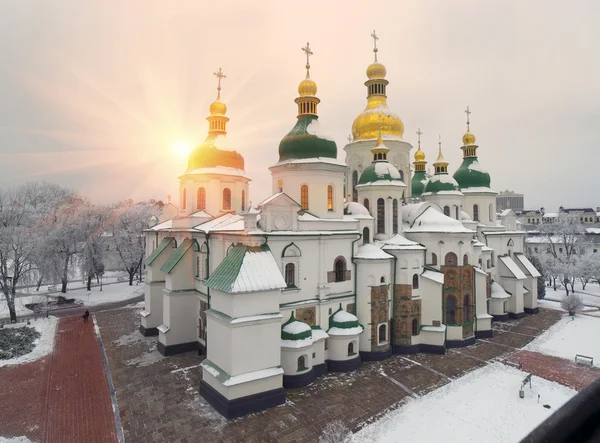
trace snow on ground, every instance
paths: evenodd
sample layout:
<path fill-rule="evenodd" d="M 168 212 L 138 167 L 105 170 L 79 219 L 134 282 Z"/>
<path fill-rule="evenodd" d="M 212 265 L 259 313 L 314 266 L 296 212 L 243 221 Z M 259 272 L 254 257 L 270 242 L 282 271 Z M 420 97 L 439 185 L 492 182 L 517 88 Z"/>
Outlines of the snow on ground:
<path fill-rule="evenodd" d="M 577 315 L 574 320 L 568 316 L 562 319 L 525 347 L 524 349 L 532 351 L 564 358 L 573 361 L 576 354 L 580 354 L 593 357 L 595 366 L 600 366 L 600 342 L 597 337 L 600 335 L 600 318 L 584 315 Z"/>
<path fill-rule="evenodd" d="M 580 282 L 574 285 L 575 292 L 579 294 L 582 298 L 583 302 L 586 306 L 591 306 L 600 307 L 600 286 L 595 283 L 588 283 L 584 291 Z M 557 291 L 554 291 L 553 287 L 546 287 L 546 294 L 545 299 L 556 301 L 561 301 L 566 293 L 565 288 L 561 285 L 557 287 Z M 569 293 L 571 293 L 570 286 L 569 288 Z"/>
<path fill-rule="evenodd" d="M 578 392 L 556 383 L 533 376 L 531 390 L 528 385 L 524 388 L 525 398 L 520 400 L 518 391 L 527 373 L 499 363 L 495 363 L 474 371 L 416 400 L 410 400 L 400 408 L 388 414 L 380 420 L 366 427 L 353 436 L 352 443 L 407 441 L 412 442 L 438 441 L 449 442 L 518 442 Z M 551 409 L 543 408 L 544 403 L 550 405 Z M 538 404 L 538 393 L 541 399 Z"/>
<path fill-rule="evenodd" d="M 0 436 L 0 443 L 32 443 L 32 441 L 26 437 L 25 436 L 8 438 Z"/>
<path fill-rule="evenodd" d="M 102 304 L 122 301 L 139 296 L 144 294 L 144 285 L 136 285 L 134 282 L 133 286 L 129 286 L 127 282 L 123 282 L 109 285 L 104 285 L 101 292 L 98 287 L 92 288 L 92 292 L 85 289 L 80 289 L 72 291 L 68 291 L 66 295 L 67 297 L 82 301 L 85 306 L 94 306 Z"/>
<path fill-rule="evenodd" d="M 0 360 L 0 367 L 12 365 L 17 365 L 37 360 L 52 352 L 54 345 L 54 340 L 58 322 L 58 318 L 51 316 L 48 318 L 39 319 L 32 321 L 30 327 L 33 327 L 40 332 L 41 336 L 35 342 L 35 347 L 32 352 L 13 359 Z M 16 324 L 6 325 L 5 328 L 10 328 L 26 326 L 25 322 Z"/>

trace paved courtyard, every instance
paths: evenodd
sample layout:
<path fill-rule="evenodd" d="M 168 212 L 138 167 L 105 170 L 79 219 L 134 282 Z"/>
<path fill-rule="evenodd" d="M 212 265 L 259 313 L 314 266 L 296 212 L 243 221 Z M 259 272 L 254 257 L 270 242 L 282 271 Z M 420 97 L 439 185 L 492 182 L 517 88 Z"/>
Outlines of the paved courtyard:
<path fill-rule="evenodd" d="M 193 442 L 197 441 L 254 442 L 270 441 L 287 442 L 316 441 L 327 423 L 336 419 L 343 421 L 351 430 L 357 430 L 399 406 L 410 397 L 419 397 L 491 361 L 508 359 L 560 318 L 560 312 L 543 309 L 538 315 L 496 324 L 495 336 L 467 348 L 449 350 L 445 356 L 422 354 L 403 356 L 396 355 L 386 361 L 364 363 L 359 370 L 348 374 L 325 374 L 309 387 L 288 391 L 287 404 L 257 414 L 230 421 L 225 420 L 210 407 L 198 393 L 201 376 L 199 365 L 202 359 L 195 352 L 164 358 L 156 351 L 156 337 L 144 338 L 137 331 L 139 309 L 130 308 L 96 313 L 104 346 L 111 370 L 126 442 Z"/>

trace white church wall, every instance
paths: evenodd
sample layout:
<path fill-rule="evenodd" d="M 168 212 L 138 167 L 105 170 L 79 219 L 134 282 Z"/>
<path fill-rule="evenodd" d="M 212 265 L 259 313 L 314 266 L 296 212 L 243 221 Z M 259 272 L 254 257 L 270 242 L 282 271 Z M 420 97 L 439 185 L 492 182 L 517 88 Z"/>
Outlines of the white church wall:
<path fill-rule="evenodd" d="M 141 317 L 141 322 L 142 326 L 147 329 L 157 327 L 161 325 L 163 321 L 163 292 L 165 285 L 164 281 L 162 282 L 152 282 L 146 281 L 144 289 L 144 302 L 145 300 L 144 311 L 149 314 Z"/>
<path fill-rule="evenodd" d="M 427 278 L 421 278 L 420 282 L 421 288 L 421 325 L 433 325 L 434 321 L 442 322 L 442 294 L 443 286 L 442 284 Z"/>
<path fill-rule="evenodd" d="M 336 336 L 330 335 L 328 341 L 328 359 L 335 361 L 342 361 L 354 359 L 358 356 L 359 349 L 358 336 Z M 354 351 L 353 353 L 349 355 L 348 350 L 349 343 L 353 343 Z M 361 333 L 365 335 L 365 332 Z"/>
<path fill-rule="evenodd" d="M 471 218 L 472 220 L 476 221 L 474 214 L 474 205 L 477 205 L 478 209 L 478 221 L 485 225 L 496 225 L 496 200 L 495 193 L 489 194 L 484 194 L 470 193 L 465 190 L 463 192 L 464 195 L 462 204 L 463 206 L 463 211 L 467 213 Z"/>
<path fill-rule="evenodd" d="M 463 327 L 461 326 L 451 326 L 447 325 L 447 332 L 446 339 L 449 340 L 455 340 L 462 341 L 463 339 Z"/>
<path fill-rule="evenodd" d="M 279 311 L 279 291 L 275 291 L 248 293 L 229 294 L 213 289 L 211 292 L 211 309 L 221 312 L 233 318 L 272 313 Z"/>
<path fill-rule="evenodd" d="M 176 292 L 172 292 L 165 290 L 163 294 L 163 325 L 170 329 L 165 333 L 159 329 L 159 341 L 166 346 L 197 341 L 198 335 L 198 326 L 197 321 L 198 317 L 197 306 L 197 298 L 194 291 Z"/>
<path fill-rule="evenodd" d="M 308 372 L 313 366 L 313 362 L 312 355 L 314 351 L 313 348 L 313 344 L 305 347 L 295 349 L 293 348 L 281 348 L 281 365 L 284 371 L 285 375 L 296 375 Z M 298 371 L 298 359 L 304 355 L 305 367 L 302 371 Z"/>
<path fill-rule="evenodd" d="M 279 318 L 274 321 L 249 322 L 241 326 L 236 326 L 232 328 L 230 345 L 232 354 L 230 375 L 236 375 L 267 368 L 279 366 L 281 361 L 281 323 Z M 213 344 L 209 342 L 209 347 Z"/>
<path fill-rule="evenodd" d="M 213 216 L 218 216 L 225 212 L 234 211 L 238 213 L 242 212 L 242 190 L 245 194 L 244 208 L 248 208 L 249 194 L 248 184 L 249 179 L 239 176 L 216 174 L 205 174 L 185 175 L 180 181 L 179 191 L 180 199 L 179 209 L 181 214 L 190 214 L 199 210 L 198 204 L 198 188 L 204 187 L 206 194 L 206 205 L 203 210 Z M 223 192 L 227 187 L 231 192 L 231 209 L 226 209 L 223 205 Z M 183 202 L 185 188 L 185 205 Z"/>

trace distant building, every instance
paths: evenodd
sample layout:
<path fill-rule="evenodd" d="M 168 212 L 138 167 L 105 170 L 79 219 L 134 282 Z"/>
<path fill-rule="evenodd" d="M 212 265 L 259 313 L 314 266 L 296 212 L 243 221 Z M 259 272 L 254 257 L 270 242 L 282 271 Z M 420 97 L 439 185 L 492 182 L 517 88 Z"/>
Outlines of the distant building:
<path fill-rule="evenodd" d="M 497 210 L 511 209 L 516 212 L 524 210 L 524 195 L 507 190 L 499 193 L 496 197 L 496 202 Z"/>

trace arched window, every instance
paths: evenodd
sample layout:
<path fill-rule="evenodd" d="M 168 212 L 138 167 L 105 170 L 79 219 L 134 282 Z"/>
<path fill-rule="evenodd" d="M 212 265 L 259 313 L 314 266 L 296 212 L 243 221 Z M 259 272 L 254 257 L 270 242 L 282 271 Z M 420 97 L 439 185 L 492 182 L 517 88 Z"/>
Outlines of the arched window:
<path fill-rule="evenodd" d="M 494 212 L 493 205 L 491 202 L 489 205 L 489 221 L 492 222 L 494 218 Z"/>
<path fill-rule="evenodd" d="M 308 210 L 308 201 L 309 203 L 308 196 L 308 186 L 306 185 L 302 185 L 301 188 L 301 208 L 304 210 Z"/>
<path fill-rule="evenodd" d="M 404 174 L 403 170 L 401 170 L 399 169 L 398 171 L 400 175 L 400 180 L 403 181 L 404 181 Z"/>
<path fill-rule="evenodd" d="M 412 320 L 412 334 L 413 336 L 418 335 L 419 330 L 418 325 L 418 321 L 416 318 Z"/>
<path fill-rule="evenodd" d="M 243 189 L 241 192 L 241 210 L 244 211 L 245 209 L 245 192 Z"/>
<path fill-rule="evenodd" d="M 377 233 L 385 233 L 385 202 L 383 198 L 379 198 L 377 201 Z"/>
<path fill-rule="evenodd" d="M 286 284 L 288 288 L 295 287 L 295 266 L 293 263 L 289 263 L 285 265 L 285 278 Z"/>
<path fill-rule="evenodd" d="M 432 265 L 436 265 L 438 264 L 437 259 L 437 255 L 434 253 L 432 253 L 432 257 L 431 262 Z"/>
<path fill-rule="evenodd" d="M 445 324 L 456 324 L 456 299 L 455 297 L 451 295 L 452 296 L 448 296 L 446 303 L 446 308 L 445 312 L 446 320 Z"/>
<path fill-rule="evenodd" d="M 414 289 L 418 289 L 419 287 L 419 278 L 418 274 L 414 274 L 413 276 L 412 283 L 412 288 Z"/>
<path fill-rule="evenodd" d="M 459 215 L 459 207 L 457 206 L 455 206 L 455 218 L 456 220 L 460 220 Z"/>
<path fill-rule="evenodd" d="M 368 227 L 365 227 L 363 230 L 363 243 L 366 244 L 370 243 L 370 232 Z"/>
<path fill-rule="evenodd" d="M 335 282 L 341 282 L 346 280 L 345 275 L 346 277 L 346 262 L 344 258 L 343 257 L 339 257 L 335 260 L 334 264 L 335 278 Z"/>
<path fill-rule="evenodd" d="M 381 343 L 387 341 L 387 328 L 385 324 L 383 324 L 379 326 L 378 331 L 378 342 Z"/>
<path fill-rule="evenodd" d="M 352 201 L 357 202 L 358 202 L 358 192 L 356 188 L 358 184 L 358 171 L 354 170 L 352 174 Z"/>
<path fill-rule="evenodd" d="M 187 200 L 186 190 L 184 187 L 182 195 L 182 209 L 185 210 L 187 205 L 186 199 Z"/>
<path fill-rule="evenodd" d="M 306 370 L 307 369 L 306 362 L 306 357 L 304 356 L 300 356 L 298 359 L 298 371 Z"/>
<path fill-rule="evenodd" d="M 231 210 L 231 191 L 228 187 L 223 190 L 223 210 Z"/>
<path fill-rule="evenodd" d="M 456 254 L 452 252 L 448 252 L 445 257 L 444 264 L 447 266 L 457 266 L 458 262 L 458 260 Z"/>
<path fill-rule="evenodd" d="M 200 261 L 201 263 L 200 257 L 198 254 L 196 257 L 196 263 L 195 276 L 198 277 L 200 276 Z"/>
<path fill-rule="evenodd" d="M 199 276 L 200 279 L 204 279 L 208 278 L 208 249 L 206 243 L 204 243 L 201 247 L 200 249 Z"/>
<path fill-rule="evenodd" d="M 463 266 L 465 266 L 469 264 L 468 257 L 468 255 L 466 254 L 464 254 L 463 259 Z"/>
<path fill-rule="evenodd" d="M 393 233 L 396 234 L 398 233 L 398 203 L 397 199 L 393 199 Z"/>
<path fill-rule="evenodd" d="M 354 355 L 355 354 L 354 349 L 354 342 L 350 342 L 348 345 L 348 356 Z"/>
<path fill-rule="evenodd" d="M 382 276 L 380 279 L 380 283 L 383 284 L 385 284 L 386 280 L 385 281 L 385 276 Z"/>
<path fill-rule="evenodd" d="M 363 206 L 370 212 L 369 204 L 369 200 L 368 199 L 364 199 Z"/>
<path fill-rule="evenodd" d="M 514 246 L 514 242 L 511 237 L 507 243 L 507 246 Z"/>
<path fill-rule="evenodd" d="M 206 209 L 206 189 L 203 187 L 199 187 L 197 193 L 197 208 L 198 210 L 202 210 Z"/>
<path fill-rule="evenodd" d="M 333 186 L 329 185 L 327 189 L 327 207 L 328 211 L 333 211 Z"/>
<path fill-rule="evenodd" d="M 479 209 L 477 204 L 474 204 L 473 207 L 473 220 L 475 221 L 479 221 Z"/>
<path fill-rule="evenodd" d="M 450 207 L 448 206 L 444 206 L 443 211 L 446 216 L 450 217 Z"/>
<path fill-rule="evenodd" d="M 469 296 L 467 295 L 464 296 L 463 305 L 463 323 L 465 322 L 472 321 L 470 320 L 471 314 L 471 309 L 470 307 Z"/>

